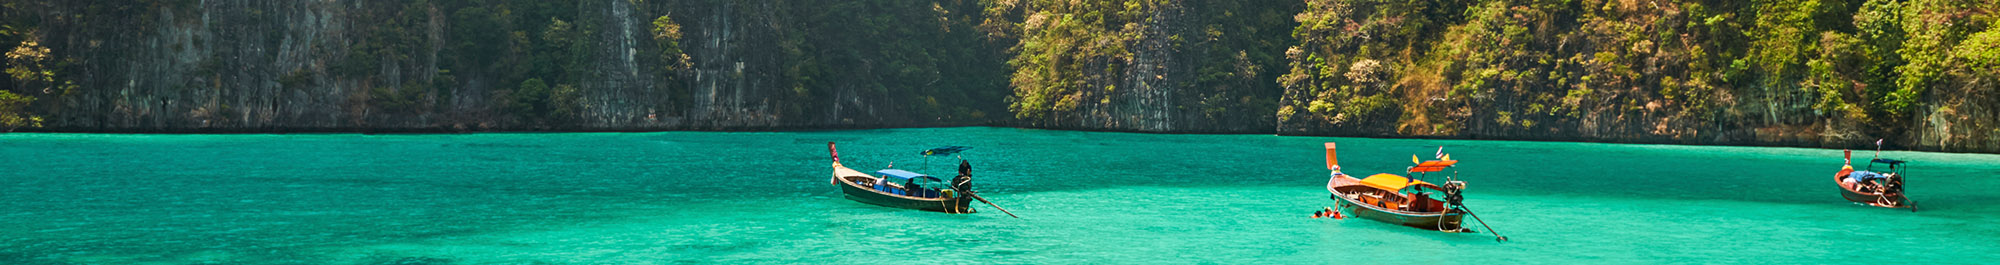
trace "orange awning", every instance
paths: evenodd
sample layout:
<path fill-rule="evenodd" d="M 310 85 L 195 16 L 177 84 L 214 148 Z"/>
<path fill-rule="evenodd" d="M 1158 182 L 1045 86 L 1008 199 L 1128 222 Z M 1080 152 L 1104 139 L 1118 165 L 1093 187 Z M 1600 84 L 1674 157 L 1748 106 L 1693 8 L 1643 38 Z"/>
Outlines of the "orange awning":
<path fill-rule="evenodd" d="M 1410 186 L 1425 185 L 1436 186 L 1431 184 L 1417 180 L 1413 180 L 1397 175 L 1385 173 L 1370 176 L 1360 181 L 1360 184 L 1391 191 L 1397 191 Z"/>
<path fill-rule="evenodd" d="M 1435 160 L 1433 161 L 1426 161 L 1410 168 L 1407 172 L 1435 172 L 1440 171 L 1457 163 L 1459 161 L 1453 160 Z"/>

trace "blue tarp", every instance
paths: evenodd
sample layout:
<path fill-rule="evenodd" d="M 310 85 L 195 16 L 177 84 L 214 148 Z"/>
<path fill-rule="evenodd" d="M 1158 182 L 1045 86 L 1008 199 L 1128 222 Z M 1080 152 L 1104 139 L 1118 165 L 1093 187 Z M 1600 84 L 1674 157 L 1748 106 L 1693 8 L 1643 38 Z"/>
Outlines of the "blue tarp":
<path fill-rule="evenodd" d="M 935 181 L 942 181 L 941 179 L 918 173 L 896 169 L 885 169 L 874 172 L 877 174 L 906 180 L 913 179 L 925 179 Z"/>
<path fill-rule="evenodd" d="M 1849 174 L 1849 178 L 1853 179 L 1857 181 L 1867 181 L 1877 179 L 1885 179 L 1886 177 L 1880 174 L 1875 172 L 1865 171 L 1855 171 Z"/>

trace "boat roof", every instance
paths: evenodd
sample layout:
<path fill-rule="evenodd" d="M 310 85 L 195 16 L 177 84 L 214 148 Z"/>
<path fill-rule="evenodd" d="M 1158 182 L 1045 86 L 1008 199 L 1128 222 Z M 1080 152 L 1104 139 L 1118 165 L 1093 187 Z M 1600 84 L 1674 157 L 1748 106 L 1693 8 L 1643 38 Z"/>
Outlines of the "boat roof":
<path fill-rule="evenodd" d="M 1435 172 L 1443 170 L 1443 169 L 1454 165 L 1459 161 L 1455 160 L 1435 160 L 1431 161 L 1425 161 L 1409 168 L 1408 172 Z"/>
<path fill-rule="evenodd" d="M 965 146 L 944 146 L 925 150 L 919 154 L 926 155 L 948 155 L 966 150 L 972 148 Z"/>
<path fill-rule="evenodd" d="M 1905 163 L 1907 162 L 1905 161 L 1892 159 L 1882 158 L 1877 158 L 1872 160 L 1872 162 L 1879 163 L 1885 163 L 1889 164 L 1894 165 Z"/>
<path fill-rule="evenodd" d="M 1410 186 L 1428 186 L 1435 187 L 1435 185 L 1418 180 L 1413 180 L 1402 176 L 1386 173 L 1379 173 L 1360 180 L 1360 184 L 1391 191 L 1397 191 Z"/>
<path fill-rule="evenodd" d="M 897 169 L 885 169 L 874 172 L 877 174 L 885 176 L 898 178 L 906 180 L 915 179 L 923 179 L 935 181 L 942 181 L 942 180 L 928 175 Z"/>

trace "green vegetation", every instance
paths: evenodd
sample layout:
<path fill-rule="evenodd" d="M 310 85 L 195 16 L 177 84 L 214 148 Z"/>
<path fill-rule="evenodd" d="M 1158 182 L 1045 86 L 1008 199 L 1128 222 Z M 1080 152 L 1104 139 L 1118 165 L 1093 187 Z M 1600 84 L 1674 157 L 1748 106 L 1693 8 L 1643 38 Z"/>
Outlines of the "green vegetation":
<path fill-rule="evenodd" d="M 1014 69 L 1011 81 L 1015 96 L 1009 107 L 1020 119 L 1041 119 L 1053 112 L 1071 111 L 1085 102 L 1101 101 L 1116 86 L 1110 84 L 1133 57 L 1131 46 L 1145 34 L 1151 15 L 1166 1 L 1152 0 L 1068 1 L 1048 0 L 1027 0 L 1023 1 L 988 1 L 986 28 L 996 35 L 1020 38 L 1013 50 L 1018 53 L 1007 63 Z M 1003 20 L 1009 17 L 1020 17 L 1020 21 Z"/>
<path fill-rule="evenodd" d="M 1390 123 L 1398 120 L 1407 107 L 1396 102 L 1406 98 L 1408 85 L 1438 86 L 1440 57 L 1426 58 L 1415 52 L 1424 48 L 1425 39 L 1445 37 L 1446 21 L 1460 19 L 1466 13 L 1493 15 L 1489 9 L 1468 9 L 1467 4 L 1437 1 L 1306 1 L 1306 8 L 1294 18 L 1299 24 L 1291 34 L 1298 41 L 1284 54 L 1288 59 L 1288 73 L 1275 79 L 1287 92 L 1285 108 L 1305 108 L 1307 112 L 1281 116 L 1291 122 L 1299 114 L 1310 114 L 1313 119 L 1337 126 Z M 1470 28 L 1448 36 L 1463 44 L 1498 45 L 1506 42 L 1493 42 L 1491 29 L 1501 24 L 1483 23 L 1480 28 Z M 1437 52 L 1487 56 L 1504 56 L 1510 53 L 1472 54 L 1469 46 L 1456 49 L 1444 49 Z M 1467 58 L 1469 62 L 1490 62 L 1494 59 Z"/>
<path fill-rule="evenodd" d="M 1268 114 L 1278 109 L 1274 103 L 1282 89 L 1267 81 L 1284 70 L 1271 66 L 1281 64 L 1286 30 L 1294 24 L 1289 19 L 1300 3 L 1285 4 L 1203 0 L 1183 1 L 1147 0 L 1075 1 L 1035 0 L 990 0 L 984 1 L 986 17 L 980 28 L 996 39 L 1015 41 L 1010 59 L 1012 96 L 1009 107 L 1016 117 L 1034 123 L 1053 120 L 1087 105 L 1110 105 L 1114 94 L 1142 87 L 1170 90 L 1174 111 L 1226 126 L 1270 126 Z"/>
<path fill-rule="evenodd" d="M 10 132 L 21 127 L 41 127 L 43 119 L 27 110 L 28 106 L 37 99 L 33 96 L 15 93 L 9 90 L 34 91 L 45 94 L 66 92 L 75 88 L 74 83 L 60 79 L 53 64 L 58 62 L 50 57 L 51 50 L 39 44 L 33 30 L 24 31 L 12 24 L 0 26 L 0 38 L 5 38 L 7 46 L 11 46 L 4 54 L 6 66 L 4 70 L 10 82 L 4 86 L 0 86 L 0 132 Z"/>
<path fill-rule="evenodd" d="M 652 21 L 653 39 L 658 43 L 661 59 L 669 63 L 665 70 L 679 70 L 691 67 L 691 59 L 683 51 L 679 44 L 682 37 L 681 26 L 673 21 L 670 16 L 662 15 Z M 568 25 L 559 24 L 551 24 L 551 32 L 567 29 Z"/>
<path fill-rule="evenodd" d="M 914 1 L 887 0 L 746 2 L 709 0 L 673 1 L 416 0 L 375 3 L 333 15 L 352 22 L 330 42 L 301 49 L 310 61 L 250 72 L 273 58 L 228 59 L 241 54 L 217 55 L 185 67 L 192 81 L 139 92 L 169 94 L 179 101 L 310 94 L 334 87 L 360 92 L 334 102 L 366 119 L 416 117 L 545 128 L 626 118 L 593 104 L 634 104 L 672 118 L 699 111 L 755 116 L 782 124 L 872 123 L 917 124 L 1005 122 L 1050 125 L 1112 115 L 1166 115 L 1180 126 L 1213 129 L 1270 128 L 1276 123 L 1327 132 L 1407 135 L 1534 134 L 1588 130 L 1697 139 L 1696 130 L 1722 127 L 1899 136 L 1915 125 L 1965 124 L 1945 134 L 1988 135 L 2000 84 L 2000 2 L 1954 0 L 1767 0 L 1737 1 L 1531 0 L 1309 0 L 1250 3 L 1218 0 L 1032 0 Z M 170 57 L 101 42 L 151 38 L 161 27 L 199 22 L 197 0 L 84 1 L 0 0 L 0 51 L 6 51 L 7 82 L 0 83 L 0 127 L 36 126 L 38 113 L 62 113 L 65 102 L 109 100 L 114 82 L 81 74 L 119 72 L 120 56 Z M 227 38 L 195 37 L 194 47 L 226 45 L 230 52 L 269 51 L 302 38 L 279 7 L 230 5 L 213 20 L 256 26 L 209 29 Z M 280 91 L 235 92 L 231 86 L 274 84 Z M 224 112 L 227 103 L 205 102 L 203 113 Z M 67 99 L 79 89 L 93 94 Z"/>
<path fill-rule="evenodd" d="M 1305 123 L 1340 127 L 1398 124 L 1397 134 L 1454 135 L 1467 126 L 1493 127 L 1524 126 L 1535 120 L 1551 131 L 1587 123 L 1612 124 L 1674 137 L 1690 136 L 1668 128 L 1733 124 L 1803 125 L 1830 122 L 1832 127 L 1881 134 L 1904 127 L 1929 104 L 1940 103 L 1925 94 L 1941 88 L 1977 95 L 1994 93 L 1993 86 L 1959 87 L 1974 76 L 1992 76 L 1993 29 L 2000 3 L 1939 0 L 1894 1 L 1773 0 L 1727 1 L 1515 0 L 1439 1 L 1311 1 L 1297 17 L 1296 44 L 1288 54 L 1291 72 L 1277 80 L 1289 90 L 1280 118 L 1309 118 Z M 1648 124 L 1668 124 L 1660 128 L 1636 128 Z M 1400 104 L 1381 104 L 1384 96 Z"/>
<path fill-rule="evenodd" d="M 1005 113 L 1006 75 L 1000 47 L 989 41 L 977 27 L 982 20 L 978 1 L 943 1 L 861 0 L 857 1 L 784 1 L 781 14 L 787 17 L 772 52 L 778 53 L 779 83 L 790 91 L 771 97 L 782 103 L 780 116 L 805 119 L 830 117 L 830 110 L 871 110 L 873 118 L 891 122 L 934 123 L 938 122 L 971 123 L 988 121 Z M 855 116 L 853 111 L 842 116 Z"/>
<path fill-rule="evenodd" d="M 20 95 L 6 91 L 0 91 L 0 128 L 0 132 L 10 132 L 19 127 L 37 127 L 41 126 L 42 118 L 29 114 L 24 111 L 28 104 L 34 101 L 33 97 Z"/>
<path fill-rule="evenodd" d="M 534 120 L 543 121 L 571 116 L 577 111 L 578 101 L 577 89 L 571 85 L 559 85 L 552 88 L 540 79 L 530 79 L 523 82 L 520 86 L 509 93 L 504 107 L 510 113 L 517 113 L 525 115 L 534 115 L 526 117 Z"/>
<path fill-rule="evenodd" d="M 529 0 L 471 0 L 467 1 L 437 1 L 436 5 L 449 15 L 451 27 L 444 48 L 447 58 L 440 62 L 441 68 L 450 71 L 452 79 L 477 78 L 501 84 L 489 89 L 500 113 L 513 117 L 526 124 L 559 124 L 574 119 L 580 107 L 576 87 L 595 77 L 588 65 L 588 52 L 597 48 L 592 40 L 601 26 L 601 20 L 580 18 L 579 4 Z M 429 89 L 448 89 L 457 84 L 436 84 Z"/>

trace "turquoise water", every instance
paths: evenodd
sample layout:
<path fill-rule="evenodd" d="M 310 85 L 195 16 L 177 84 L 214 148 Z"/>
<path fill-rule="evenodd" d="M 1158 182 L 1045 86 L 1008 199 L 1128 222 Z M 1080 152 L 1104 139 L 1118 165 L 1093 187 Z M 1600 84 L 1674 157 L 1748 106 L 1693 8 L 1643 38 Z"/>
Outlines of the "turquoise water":
<path fill-rule="evenodd" d="M 2000 155 L 1890 152 L 1884 154 L 1913 161 L 1907 186 L 1923 212 L 1857 206 L 1841 200 L 1829 176 L 1840 164 L 1839 150 L 1784 148 L 1214 135 L 1167 135 L 986 128 L 943 128 L 808 132 L 746 133 L 692 132 L 426 135 L 176 135 L 0 134 L 0 264 L 417 264 L 940 263 L 949 262 L 1062 264 L 1111 263 L 1451 264 L 1456 263 L 1985 263 L 2000 259 L 2000 206 Z M 1320 142 L 1339 142 L 1345 171 L 1358 174 L 1400 170 L 1414 153 L 1429 156 L 1437 145 L 1447 145 L 1470 184 L 1467 203 L 1511 241 L 1498 244 L 1487 234 L 1446 234 L 1361 220 L 1310 219 L 1310 213 L 1328 205 Z M 868 171 L 892 163 L 899 168 L 948 176 L 951 161 L 937 158 L 929 171 L 916 151 L 940 145 L 969 145 L 981 193 L 1023 217 L 1015 220 L 982 204 L 980 214 L 954 215 L 881 208 L 844 200 L 828 182 L 827 141 L 838 141 L 847 164 Z"/>

